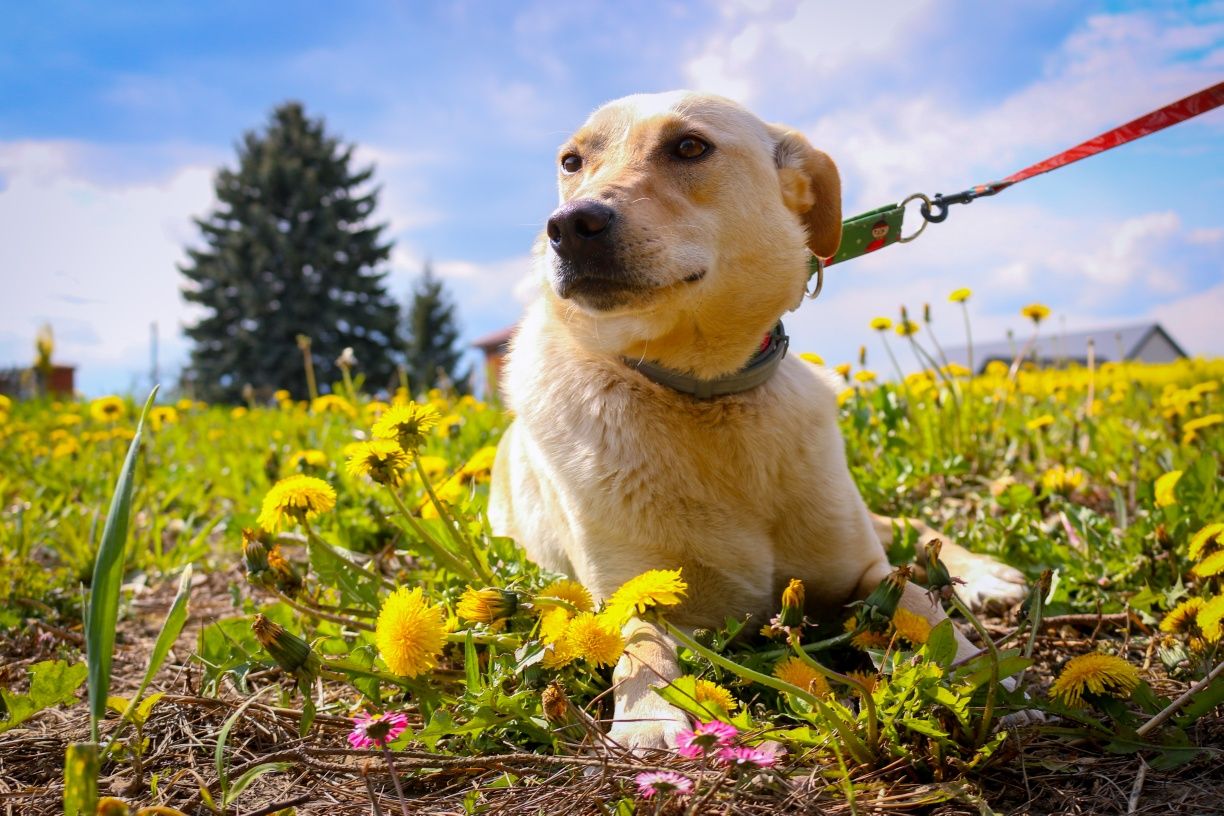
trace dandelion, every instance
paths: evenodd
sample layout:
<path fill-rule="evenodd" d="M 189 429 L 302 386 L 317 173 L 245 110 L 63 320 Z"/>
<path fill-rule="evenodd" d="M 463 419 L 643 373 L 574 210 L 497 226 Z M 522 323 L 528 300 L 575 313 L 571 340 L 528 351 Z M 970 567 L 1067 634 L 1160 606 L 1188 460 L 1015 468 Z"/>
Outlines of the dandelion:
<path fill-rule="evenodd" d="M 549 584 L 539 592 L 539 596 L 555 598 L 565 601 L 575 608 L 578 612 L 593 611 L 594 605 L 590 592 L 579 582 L 568 579 L 560 579 Z"/>
<path fill-rule="evenodd" d="M 1075 468 L 1068 469 L 1059 464 L 1043 472 L 1041 479 L 1041 484 L 1044 490 L 1051 494 L 1056 493 L 1070 494 L 1079 488 L 1085 480 L 1085 475 L 1082 470 Z"/>
<path fill-rule="evenodd" d="M 322 663 L 305 640 L 287 631 L 283 627 L 260 614 L 256 614 L 252 624 L 252 630 L 258 641 L 284 671 L 294 675 L 301 681 L 311 682 L 318 677 Z"/>
<path fill-rule="evenodd" d="M 383 401 L 375 400 L 366 404 L 362 409 L 362 415 L 364 420 L 370 423 L 376 422 L 386 411 L 390 409 L 390 405 Z"/>
<path fill-rule="evenodd" d="M 375 746 L 381 748 L 386 746 L 400 735 L 406 729 L 408 724 L 406 715 L 400 712 L 374 714 L 373 716 L 362 714 L 353 719 L 353 728 L 347 738 L 353 749 L 362 750 Z"/>
<path fill-rule="evenodd" d="M 716 710 L 728 714 L 735 711 L 739 704 L 729 690 L 711 681 L 703 679 L 695 679 L 694 700 L 699 705 L 712 707 Z"/>
<path fill-rule="evenodd" d="M 910 565 L 901 565 L 884 578 L 862 603 L 859 619 L 860 623 L 879 624 L 886 624 L 891 621 L 901 598 L 907 582 L 911 575 Z"/>
<path fill-rule="evenodd" d="M 1007 364 L 999 360 L 992 360 L 986 364 L 985 373 L 989 376 L 997 378 L 1004 378 L 1008 373 L 1009 369 Z"/>
<path fill-rule="evenodd" d="M 733 725 L 714 720 L 709 722 L 699 722 L 692 730 L 681 732 L 677 737 L 677 754 L 690 759 L 697 759 L 704 755 L 733 745 L 739 731 Z"/>
<path fill-rule="evenodd" d="M 178 422 L 179 416 L 177 410 L 171 406 L 156 406 L 149 411 L 149 419 L 150 425 L 154 431 L 160 431 L 165 425 L 169 425 Z"/>
<path fill-rule="evenodd" d="M 792 655 L 781 660 L 774 666 L 773 675 L 779 679 L 806 691 L 816 696 L 823 696 L 831 691 L 825 678 L 805 661 L 796 656 Z"/>
<path fill-rule="evenodd" d="M 846 380 L 849 381 L 852 367 L 851 363 L 842 363 L 835 366 L 834 370 Z"/>
<path fill-rule="evenodd" d="M 567 625 L 565 634 L 560 644 L 560 653 L 571 655 L 571 659 L 583 659 L 596 666 L 613 665 L 618 661 L 625 648 L 624 640 L 615 624 L 606 618 L 589 612 L 584 612 L 574 617 Z"/>
<path fill-rule="evenodd" d="M 339 395 L 331 394 L 314 398 L 311 402 L 311 412 L 318 414 L 335 414 L 352 418 L 356 418 L 357 412 L 350 402 Z"/>
<path fill-rule="evenodd" d="M 1206 640 L 1212 643 L 1218 642 L 1224 634 L 1224 594 L 1207 601 L 1201 609 L 1197 612 L 1196 621 Z"/>
<path fill-rule="evenodd" d="M 1020 312 L 1021 315 L 1030 319 L 1036 326 L 1050 315 L 1051 311 L 1045 304 L 1033 303 L 1023 307 Z"/>
<path fill-rule="evenodd" d="M 437 666 L 437 658 L 446 643 L 445 611 L 442 607 L 429 605 L 420 588 L 399 587 L 385 599 L 376 622 L 375 642 L 384 661 L 392 672 L 398 675 L 411 678 Z"/>
<path fill-rule="evenodd" d="M 916 322 L 907 319 L 903 319 L 896 325 L 895 330 L 898 335 L 904 337 L 909 337 L 915 334 L 919 331 L 920 327 Z"/>
<path fill-rule="evenodd" d="M 1197 615 L 1205 605 L 1205 601 L 1199 597 L 1191 597 L 1181 602 L 1164 616 L 1160 624 L 1160 630 L 1167 634 L 1175 634 L 1189 632 L 1195 624 Z"/>
<path fill-rule="evenodd" d="M 893 615 L 892 624 L 897 636 L 903 638 L 916 646 L 924 645 L 929 638 L 931 627 L 926 618 L 903 608 L 898 608 Z"/>
<path fill-rule="evenodd" d="M 315 449 L 307 449 L 296 451 L 290 455 L 287 461 L 287 466 L 289 470 L 302 470 L 308 468 L 316 468 L 321 469 L 326 468 L 328 461 L 327 455 L 323 451 Z"/>
<path fill-rule="evenodd" d="M 779 755 L 772 750 L 741 746 L 722 748 L 718 755 L 719 761 L 727 765 L 744 769 L 772 768 L 777 762 Z"/>
<path fill-rule="evenodd" d="M 1082 707 L 1086 694 L 1126 698 L 1140 683 L 1139 671 L 1125 660 L 1111 655 L 1094 653 L 1075 657 L 1068 662 L 1050 689 L 1051 697 L 1064 701 L 1068 706 Z"/>
<path fill-rule="evenodd" d="M 397 442 L 389 439 L 375 439 L 360 443 L 351 451 L 347 462 L 346 469 L 350 476 L 359 477 L 367 476 L 377 483 L 393 487 L 397 486 L 403 481 L 403 475 L 410 463 L 410 456 L 403 451 Z"/>
<path fill-rule="evenodd" d="M 673 606 L 679 604 L 688 587 L 682 578 L 680 569 L 673 570 L 650 570 L 629 580 L 613 593 L 606 603 L 604 614 L 617 621 L 623 623 L 636 614 L 641 613 L 654 606 Z"/>
<path fill-rule="evenodd" d="M 1154 488 L 1155 506 L 1163 508 L 1176 503 L 1175 488 L 1183 474 L 1183 470 L 1174 470 L 1164 474 L 1155 481 Z"/>
<path fill-rule="evenodd" d="M 1039 430 L 1053 424 L 1054 420 L 1053 416 L 1049 414 L 1044 414 L 1026 422 L 1026 428 L 1031 431 Z"/>
<path fill-rule="evenodd" d="M 871 370 L 864 369 L 854 373 L 854 379 L 861 383 L 868 383 L 874 381 L 877 375 Z"/>
<path fill-rule="evenodd" d="M 804 352 L 799 355 L 802 360 L 818 366 L 824 366 L 825 364 L 824 358 L 820 355 L 809 352 Z"/>
<path fill-rule="evenodd" d="M 955 303 L 962 303 L 968 300 L 972 293 L 970 288 L 958 288 L 949 294 L 949 301 Z"/>
<path fill-rule="evenodd" d="M 563 640 L 571 618 L 569 613 L 566 609 L 559 607 L 555 607 L 544 610 L 540 618 L 540 638 L 546 644 L 555 644 Z"/>
<path fill-rule="evenodd" d="M 1209 524 L 1200 530 L 1191 538 L 1188 549 L 1188 556 L 1191 561 L 1197 561 L 1206 549 L 1209 543 L 1213 542 L 1217 545 L 1224 544 L 1224 523 L 1217 522 Z"/>
<path fill-rule="evenodd" d="M 456 608 L 459 617 L 472 622 L 490 624 L 511 617 L 518 608 L 518 596 L 514 592 L 497 588 L 486 588 L 478 590 L 468 587 L 462 595 Z"/>
<path fill-rule="evenodd" d="M 1213 413 L 1185 422 L 1182 427 L 1183 431 L 1183 444 L 1190 444 L 1197 440 L 1198 436 L 1198 431 L 1224 423 L 1224 414 L 1218 413 Z"/>
<path fill-rule="evenodd" d="M 373 426 L 373 437 L 397 441 L 405 452 L 414 453 L 426 439 L 426 434 L 438 423 L 438 412 L 431 406 L 409 402 L 405 404 L 398 404 L 393 406 L 383 414 Z"/>
<path fill-rule="evenodd" d="M 870 328 L 874 330 L 883 332 L 889 330 L 893 325 L 892 321 L 886 317 L 874 317 L 870 323 Z"/>
<path fill-rule="evenodd" d="M 123 418 L 126 413 L 126 405 L 120 397 L 111 395 L 99 398 L 92 401 L 89 408 L 90 416 L 97 422 L 113 423 Z"/>
<path fill-rule="evenodd" d="M 277 403 L 292 402 L 292 395 L 287 389 L 278 389 L 273 394 L 273 398 Z"/>
<path fill-rule="evenodd" d="M 298 523 L 315 517 L 334 508 L 337 494 L 328 483 L 315 477 L 297 474 L 278 481 L 265 496 L 257 522 L 267 532 L 277 532 L 287 523 Z"/>
<path fill-rule="evenodd" d="M 231 419 L 240 419 L 246 416 L 250 412 L 246 406 L 237 406 L 231 409 L 230 413 Z"/>
<path fill-rule="evenodd" d="M 634 778 L 640 794 L 645 800 L 654 797 L 671 795 L 682 796 L 692 792 L 693 782 L 688 778 L 678 773 L 669 771 L 660 771 L 658 772 L 641 772 Z"/>
<path fill-rule="evenodd" d="M 1209 555 L 1193 567 L 1192 571 L 1195 576 L 1202 578 L 1211 577 L 1224 574 L 1224 550 L 1220 550 Z"/>

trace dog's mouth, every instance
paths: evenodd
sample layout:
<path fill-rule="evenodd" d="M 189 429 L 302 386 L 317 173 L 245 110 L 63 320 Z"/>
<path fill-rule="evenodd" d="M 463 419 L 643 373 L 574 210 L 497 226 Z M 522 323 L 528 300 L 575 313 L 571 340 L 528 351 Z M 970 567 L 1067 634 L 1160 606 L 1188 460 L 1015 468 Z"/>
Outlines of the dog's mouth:
<path fill-rule="evenodd" d="M 554 269 L 553 286 L 556 293 L 562 300 L 572 300 L 586 307 L 599 311 L 607 311 L 629 305 L 662 290 L 696 283 L 706 278 L 707 270 L 701 269 L 670 283 L 645 280 L 616 264 L 577 263 L 557 257 Z"/>
<path fill-rule="evenodd" d="M 704 279 L 707 273 L 707 270 L 703 269 L 688 276 L 683 279 L 683 283 L 694 283 Z"/>

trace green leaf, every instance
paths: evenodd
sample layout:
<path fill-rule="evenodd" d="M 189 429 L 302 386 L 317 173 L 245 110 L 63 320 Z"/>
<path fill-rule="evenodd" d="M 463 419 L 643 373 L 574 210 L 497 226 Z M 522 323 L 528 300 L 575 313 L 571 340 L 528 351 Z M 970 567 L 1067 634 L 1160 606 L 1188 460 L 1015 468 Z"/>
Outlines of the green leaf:
<path fill-rule="evenodd" d="M 286 762 L 271 762 L 261 764 L 249 769 L 234 780 L 222 802 L 223 808 L 233 803 L 251 783 L 260 776 L 272 772 L 282 772 L 292 767 L 292 763 Z"/>
<path fill-rule="evenodd" d="M 950 667 L 956 656 L 957 650 L 956 637 L 951 619 L 945 619 L 932 628 L 927 642 L 923 648 L 928 660 L 945 669 Z"/>
<path fill-rule="evenodd" d="M 167 613 L 152 651 L 145 674 L 128 708 L 122 712 L 124 719 L 128 719 L 131 714 L 131 707 L 139 703 L 141 697 L 151 681 L 163 664 L 171 648 L 178 638 L 187 620 L 191 581 L 193 568 L 189 563 L 181 574 L 176 594 Z M 147 718 L 147 710 L 144 716 L 139 717 L 139 722 L 143 723 Z M 160 699 L 160 694 L 155 696 Z"/>
<path fill-rule="evenodd" d="M 95 743 L 71 743 L 66 749 L 64 765 L 64 816 L 93 816 L 97 809 L 98 794 L 97 781 L 99 770 L 99 746 Z"/>
<path fill-rule="evenodd" d="M 1174 719 L 1182 727 L 1188 727 L 1201 717 L 1210 712 L 1224 702 L 1224 673 L 1216 677 L 1208 686 L 1194 695 L 1189 702 Z"/>
<path fill-rule="evenodd" d="M 944 739 L 948 738 L 948 733 L 940 729 L 929 721 L 909 718 L 900 718 L 897 722 L 914 732 L 930 737 Z"/>
<path fill-rule="evenodd" d="M 226 721 L 218 734 L 214 753 L 215 767 L 221 792 L 221 798 L 223 805 L 229 800 L 229 782 L 224 753 L 230 731 L 247 709 L 251 705 L 267 690 L 276 686 L 268 686 L 253 695 L 243 702 Z"/>
<path fill-rule="evenodd" d="M 318 579 L 323 584 L 339 588 L 344 596 L 365 606 L 378 608 L 378 589 L 373 582 L 359 578 L 363 573 L 358 565 L 346 559 L 329 547 L 317 541 L 312 537 L 308 544 L 310 563 Z"/>
<path fill-rule="evenodd" d="M 62 660 L 38 662 L 30 667 L 30 688 L 27 694 L 19 694 L 0 689 L 0 700 L 7 711 L 7 719 L 0 721 L 0 734 L 11 729 L 48 707 L 76 703 L 75 693 L 85 679 L 88 671 L 84 664 L 69 664 Z"/>
<path fill-rule="evenodd" d="M 92 740 L 98 741 L 98 722 L 105 716 L 107 695 L 109 688 L 121 588 L 124 571 L 124 558 L 131 507 L 137 455 L 141 442 L 143 425 L 158 390 L 156 385 L 146 401 L 115 486 L 94 565 L 85 624 Z"/>

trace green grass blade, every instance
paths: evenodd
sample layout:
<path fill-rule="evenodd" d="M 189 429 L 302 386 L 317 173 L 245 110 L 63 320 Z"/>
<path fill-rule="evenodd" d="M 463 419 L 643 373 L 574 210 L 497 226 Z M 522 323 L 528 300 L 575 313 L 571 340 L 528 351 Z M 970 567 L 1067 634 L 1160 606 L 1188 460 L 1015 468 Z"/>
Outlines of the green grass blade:
<path fill-rule="evenodd" d="M 94 743 L 70 743 L 66 750 L 64 766 L 64 790 L 63 807 L 66 816 L 91 816 L 96 812 L 98 799 L 97 780 L 100 766 L 98 745 Z"/>
<path fill-rule="evenodd" d="M 255 703 L 262 694 L 270 688 L 275 688 L 275 686 L 268 686 L 253 695 L 241 704 L 226 721 L 218 734 L 215 749 L 214 758 L 220 792 L 220 799 L 223 804 L 228 801 L 230 790 L 230 784 L 225 759 L 225 749 L 230 731 L 251 704 Z"/>
<path fill-rule="evenodd" d="M 98 741 L 98 723 L 105 715 L 112 663 L 124 562 L 124 554 L 130 517 L 135 468 L 144 422 L 158 390 L 155 386 L 146 402 L 115 486 L 94 565 L 86 622 L 86 648 L 89 671 L 89 693 L 92 742 Z"/>
<path fill-rule="evenodd" d="M 193 566 L 188 564 L 181 575 L 176 595 L 166 616 L 150 657 L 146 672 L 136 693 L 132 697 L 122 716 L 126 721 L 140 703 L 141 698 L 151 681 L 163 664 L 171 648 L 177 640 L 187 620 Z"/>

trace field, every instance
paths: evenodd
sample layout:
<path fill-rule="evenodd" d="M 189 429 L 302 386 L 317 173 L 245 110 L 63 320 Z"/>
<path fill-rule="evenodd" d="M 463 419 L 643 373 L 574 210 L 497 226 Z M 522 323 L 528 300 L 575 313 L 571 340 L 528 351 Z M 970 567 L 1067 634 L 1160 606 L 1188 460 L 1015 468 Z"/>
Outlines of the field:
<path fill-rule="evenodd" d="M 890 382 L 860 366 L 843 366 L 842 423 L 854 476 L 873 511 L 921 518 L 959 542 L 1024 570 L 1035 588 L 1019 607 L 971 615 L 935 561 L 910 576 L 941 594 L 959 626 L 986 648 L 964 666 L 951 661 L 951 633 L 896 616 L 887 591 L 829 623 L 795 619 L 796 586 L 780 599 L 778 626 L 730 621 L 722 631 L 696 633 L 681 652 L 687 674 L 664 694 L 702 722 L 682 752 L 636 758 L 603 743 L 601 725 L 610 717 L 610 668 L 623 648 L 618 627 L 632 613 L 662 617 L 684 594 L 683 574 L 647 573 L 598 609 L 581 588 L 538 571 L 509 540 L 490 537 L 483 514 L 496 443 L 508 419 L 496 404 L 436 392 L 374 401 L 346 382 L 311 402 L 287 396 L 234 408 L 181 400 L 152 407 L 137 435 L 141 406 L 128 399 L 0 404 L 0 813 L 63 813 L 65 756 L 71 744 L 97 744 L 99 789 L 114 812 L 176 813 L 547 813 L 1209 813 L 1224 810 L 1221 621 L 1224 616 L 1224 506 L 1219 468 L 1224 446 L 1224 360 L 1039 369 L 998 363 L 978 377 L 931 360 L 930 370 Z M 130 520 L 116 567 L 94 568 L 100 541 L 116 541 L 107 513 L 122 473 L 131 477 Z M 98 576 L 114 582 L 113 667 L 94 667 L 110 644 L 102 617 L 85 626 L 84 603 L 107 597 Z M 94 729 L 85 696 L 89 670 L 109 679 L 109 706 Z M 919 339 L 880 324 L 891 354 Z M 71 765 L 73 790 L 94 776 Z"/>

